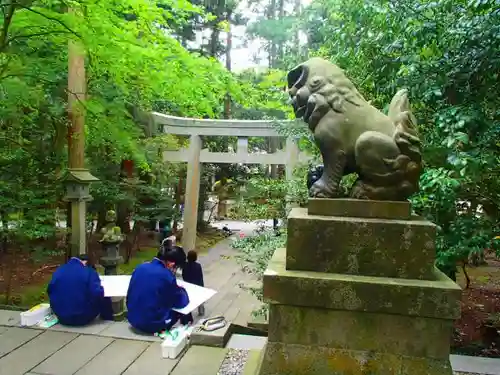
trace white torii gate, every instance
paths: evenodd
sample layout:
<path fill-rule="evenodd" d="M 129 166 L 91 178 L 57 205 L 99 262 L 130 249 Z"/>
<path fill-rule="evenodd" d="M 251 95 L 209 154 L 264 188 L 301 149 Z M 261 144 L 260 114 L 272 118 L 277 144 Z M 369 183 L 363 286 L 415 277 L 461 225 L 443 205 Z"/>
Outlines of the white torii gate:
<path fill-rule="evenodd" d="M 276 120 L 219 120 L 184 118 L 153 112 L 152 119 L 156 126 L 162 125 L 164 133 L 190 136 L 189 147 L 176 151 L 165 151 L 163 157 L 165 162 L 188 162 L 187 172 L 182 245 L 187 251 L 195 248 L 200 180 L 200 163 L 226 163 L 230 164 L 237 163 L 275 165 L 280 164 L 286 166 L 286 179 L 292 179 L 295 166 L 299 162 L 307 162 L 310 158 L 305 154 L 300 152 L 296 143 L 291 137 L 287 138 L 285 150 L 279 150 L 271 154 L 256 154 L 248 153 L 248 137 L 284 137 L 277 133 L 273 125 Z M 202 149 L 202 143 L 201 136 L 234 136 L 238 137 L 236 152 L 210 152 L 206 149 Z M 294 122 L 289 120 L 285 122 Z"/>

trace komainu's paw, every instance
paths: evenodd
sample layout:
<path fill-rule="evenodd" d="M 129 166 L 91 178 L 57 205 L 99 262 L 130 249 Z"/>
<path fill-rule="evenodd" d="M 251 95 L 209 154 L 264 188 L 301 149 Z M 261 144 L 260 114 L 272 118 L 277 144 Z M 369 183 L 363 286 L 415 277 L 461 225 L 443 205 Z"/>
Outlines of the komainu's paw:
<path fill-rule="evenodd" d="M 309 191 L 309 196 L 313 198 L 338 198 L 343 196 L 343 194 L 338 187 L 334 186 L 334 184 L 329 184 L 325 182 L 323 178 L 321 178 L 313 184 Z"/>
<path fill-rule="evenodd" d="M 369 199 L 368 194 L 367 196 L 367 191 L 363 185 L 361 184 L 356 184 L 352 189 L 350 193 L 350 198 L 355 199 L 364 200 Z"/>

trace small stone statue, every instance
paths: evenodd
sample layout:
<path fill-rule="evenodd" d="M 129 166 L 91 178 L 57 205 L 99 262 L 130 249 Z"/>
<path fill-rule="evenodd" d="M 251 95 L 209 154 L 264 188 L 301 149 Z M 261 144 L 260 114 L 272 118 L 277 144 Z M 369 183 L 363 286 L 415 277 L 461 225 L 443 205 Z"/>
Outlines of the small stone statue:
<path fill-rule="evenodd" d="M 109 210 L 106 214 L 106 223 L 107 223 L 105 227 L 101 229 L 101 233 L 104 235 L 100 241 L 102 243 L 121 243 L 124 239 L 119 226 L 116 226 L 116 219 L 117 219 L 115 211 Z"/>
<path fill-rule="evenodd" d="M 120 255 L 119 250 L 119 245 L 123 242 L 124 238 L 119 227 L 115 224 L 117 219 L 115 211 L 109 210 L 106 214 L 106 226 L 100 232 L 104 235 L 100 241 L 102 245 L 105 253 L 100 259 L 100 263 L 105 269 L 105 275 L 115 275 L 117 272 L 117 266 L 124 261 Z"/>
<path fill-rule="evenodd" d="M 362 199 L 404 201 L 419 189 L 419 178 L 422 171 L 421 144 L 416 127 L 416 120 L 411 111 L 406 89 L 398 91 L 393 98 L 387 116 L 367 102 L 340 68 L 334 64 L 321 58 L 312 58 L 289 72 L 287 78 L 289 91 L 296 118 L 303 118 L 313 133 L 323 158 L 324 170 L 320 179 L 313 184 L 309 191 L 311 197 L 335 198 L 343 196 L 339 185 L 343 176 L 352 173 L 357 173 L 358 177 L 350 193 L 352 198 Z"/>

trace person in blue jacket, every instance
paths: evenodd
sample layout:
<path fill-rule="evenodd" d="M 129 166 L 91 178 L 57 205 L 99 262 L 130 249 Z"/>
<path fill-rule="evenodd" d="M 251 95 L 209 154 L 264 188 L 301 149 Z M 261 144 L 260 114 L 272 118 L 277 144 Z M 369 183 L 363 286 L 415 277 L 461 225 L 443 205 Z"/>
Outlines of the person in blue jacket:
<path fill-rule="evenodd" d="M 113 315 L 111 299 L 104 297 L 104 290 L 99 276 L 95 269 L 88 262 L 88 258 L 85 254 L 77 257 L 73 257 L 65 264 L 61 266 L 55 271 L 49 284 L 47 290 L 50 302 L 51 308 L 61 324 L 71 326 L 83 326 L 88 324 L 100 315 L 103 320 L 113 320 Z"/>
<path fill-rule="evenodd" d="M 178 313 L 173 308 L 181 309 L 189 304 L 189 298 L 185 289 L 177 285 L 175 273 L 178 266 L 182 261 L 182 254 L 175 248 L 162 247 L 155 258 L 150 262 L 139 265 L 132 274 L 127 294 L 128 322 L 136 329 L 146 333 L 155 333 L 170 329 L 180 320 L 181 324 L 189 324 L 189 316 Z"/>

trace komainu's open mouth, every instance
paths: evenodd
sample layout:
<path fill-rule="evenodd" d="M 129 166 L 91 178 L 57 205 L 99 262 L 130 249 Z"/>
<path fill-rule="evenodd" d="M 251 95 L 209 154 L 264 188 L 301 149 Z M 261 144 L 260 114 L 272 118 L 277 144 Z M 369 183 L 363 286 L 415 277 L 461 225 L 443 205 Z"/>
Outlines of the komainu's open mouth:
<path fill-rule="evenodd" d="M 287 78 L 288 89 L 290 94 L 290 96 L 294 96 L 297 90 L 304 86 L 307 80 L 308 74 L 308 68 L 303 65 L 299 65 L 294 68 L 288 73 Z"/>

